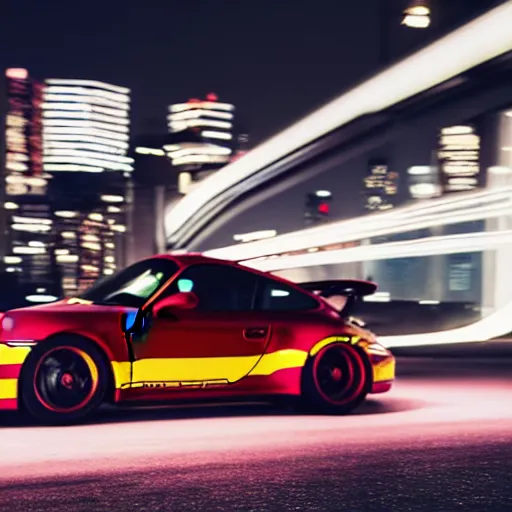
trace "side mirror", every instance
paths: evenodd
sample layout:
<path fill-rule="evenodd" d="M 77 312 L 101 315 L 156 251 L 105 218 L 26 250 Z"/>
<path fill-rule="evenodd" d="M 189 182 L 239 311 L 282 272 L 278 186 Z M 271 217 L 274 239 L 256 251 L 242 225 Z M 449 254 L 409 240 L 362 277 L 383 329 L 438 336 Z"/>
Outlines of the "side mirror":
<path fill-rule="evenodd" d="M 196 295 L 192 292 L 180 292 L 173 295 L 167 297 L 157 302 L 153 307 L 153 312 L 154 316 L 157 316 L 166 310 L 180 310 L 193 309 L 197 307 L 199 301 Z"/>
<path fill-rule="evenodd" d="M 151 326 L 152 318 L 152 311 L 150 310 L 143 311 L 142 309 L 126 312 L 121 315 L 121 329 L 125 336 L 143 336 L 148 332 Z"/>

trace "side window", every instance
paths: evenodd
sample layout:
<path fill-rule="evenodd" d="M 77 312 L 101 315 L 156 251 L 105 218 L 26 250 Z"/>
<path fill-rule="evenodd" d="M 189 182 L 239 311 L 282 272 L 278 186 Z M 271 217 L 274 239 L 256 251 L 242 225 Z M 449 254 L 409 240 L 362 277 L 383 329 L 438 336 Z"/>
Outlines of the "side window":
<path fill-rule="evenodd" d="M 317 301 L 308 295 L 297 290 L 285 284 L 268 279 L 260 280 L 259 298 L 257 306 L 259 310 L 270 311 L 302 311 L 316 309 L 319 305 Z"/>
<path fill-rule="evenodd" d="M 253 274 L 237 268 L 219 264 L 198 264 L 187 268 L 181 273 L 165 295 L 181 292 L 194 292 L 199 300 L 198 309 L 205 311 L 247 311 L 253 309 L 256 291 L 257 277 Z"/>

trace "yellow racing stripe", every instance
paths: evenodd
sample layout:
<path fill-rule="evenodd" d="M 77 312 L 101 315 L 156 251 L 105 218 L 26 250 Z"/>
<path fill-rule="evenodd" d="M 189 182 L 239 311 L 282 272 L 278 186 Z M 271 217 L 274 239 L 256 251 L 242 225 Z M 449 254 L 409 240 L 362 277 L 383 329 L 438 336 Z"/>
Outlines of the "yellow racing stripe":
<path fill-rule="evenodd" d="M 211 381 L 220 381 L 235 382 L 248 375 L 253 376 L 267 376 L 280 370 L 301 367 L 305 364 L 308 356 L 307 352 L 299 350 L 287 349 L 268 354 L 251 356 L 208 358 L 178 358 L 144 359 L 135 362 L 133 366 L 133 382 L 163 382 L 168 381 L 193 383 Z M 116 378 L 116 385 L 123 380 Z"/>
<path fill-rule="evenodd" d="M 30 352 L 31 347 L 11 347 L 3 343 L 0 346 L 0 365 L 23 364 L 23 363 Z"/>
<path fill-rule="evenodd" d="M 0 379 L 0 399 L 16 399 L 18 394 L 18 379 Z"/>
<path fill-rule="evenodd" d="M 348 336 L 332 336 L 322 340 L 315 344 L 311 350 L 310 349 L 309 355 L 313 357 L 325 347 L 331 344 L 335 343 L 339 343 L 341 342 L 346 343 L 351 341 L 351 338 Z"/>
<path fill-rule="evenodd" d="M 301 367 L 305 364 L 308 356 L 307 352 L 300 350 L 290 349 L 286 349 L 264 355 L 253 370 L 248 374 L 251 376 L 268 376 L 280 370 Z"/>
<path fill-rule="evenodd" d="M 204 381 L 226 379 L 230 382 L 234 382 L 245 376 L 256 364 L 261 356 L 255 356 L 204 358 L 175 358 L 143 359 L 133 363 L 133 382 L 170 381 Z"/>
<path fill-rule="evenodd" d="M 111 362 L 112 371 L 114 376 L 114 380 L 115 388 L 119 389 L 126 386 L 128 384 L 130 384 L 131 378 L 131 364 L 129 361 L 121 362 L 115 361 Z"/>

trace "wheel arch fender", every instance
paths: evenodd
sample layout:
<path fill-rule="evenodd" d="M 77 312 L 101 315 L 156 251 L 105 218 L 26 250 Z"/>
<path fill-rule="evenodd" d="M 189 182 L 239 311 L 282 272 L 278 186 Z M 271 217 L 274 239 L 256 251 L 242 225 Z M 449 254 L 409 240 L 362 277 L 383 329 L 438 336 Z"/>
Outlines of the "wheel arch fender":
<path fill-rule="evenodd" d="M 53 341 L 58 341 L 60 338 L 69 340 L 71 338 L 79 339 L 93 345 L 102 358 L 108 373 L 107 375 L 108 387 L 106 395 L 106 401 L 113 401 L 116 389 L 116 383 L 114 369 L 112 365 L 113 357 L 112 353 L 104 342 L 97 337 L 77 331 L 60 331 L 52 334 L 43 340 L 39 341 L 28 355 L 25 359 L 21 369 L 18 381 L 18 404 L 21 405 L 22 381 L 23 383 L 24 372 L 28 362 L 33 354 L 34 348 L 38 347 L 42 347 L 46 344 Z"/>
<path fill-rule="evenodd" d="M 337 344 L 344 344 L 348 345 L 359 354 L 367 370 L 367 385 L 370 386 L 373 384 L 373 367 L 369 357 L 363 348 L 359 344 L 362 340 L 360 336 L 348 334 L 342 334 L 338 335 L 333 335 L 325 338 L 315 343 L 308 352 L 308 357 L 302 371 L 304 371 L 307 365 L 313 360 L 313 358 L 325 348 Z"/>

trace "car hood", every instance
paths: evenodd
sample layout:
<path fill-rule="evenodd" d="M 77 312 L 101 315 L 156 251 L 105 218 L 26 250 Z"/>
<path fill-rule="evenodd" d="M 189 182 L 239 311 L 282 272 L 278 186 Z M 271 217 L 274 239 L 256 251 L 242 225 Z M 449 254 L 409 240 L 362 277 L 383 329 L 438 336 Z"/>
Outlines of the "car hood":
<path fill-rule="evenodd" d="M 46 339 L 50 336 L 63 332 L 74 332 L 83 335 L 103 339 L 116 339 L 121 335 L 120 320 L 123 313 L 136 311 L 136 309 L 119 306 L 106 306 L 83 303 L 72 302 L 66 300 L 53 303 L 28 307 L 7 311 L 3 316 L 11 319 L 7 327 L 4 318 L 0 332 L 0 341 L 21 340 L 32 340 L 36 341 Z"/>
<path fill-rule="evenodd" d="M 55 302 L 35 305 L 7 311 L 6 314 L 41 313 L 73 313 L 71 314 L 88 312 L 97 313 L 102 312 L 121 313 L 130 311 L 134 311 L 137 309 L 128 307 L 116 305 L 96 305 L 89 302 L 78 299 L 65 299 Z"/>

